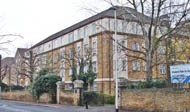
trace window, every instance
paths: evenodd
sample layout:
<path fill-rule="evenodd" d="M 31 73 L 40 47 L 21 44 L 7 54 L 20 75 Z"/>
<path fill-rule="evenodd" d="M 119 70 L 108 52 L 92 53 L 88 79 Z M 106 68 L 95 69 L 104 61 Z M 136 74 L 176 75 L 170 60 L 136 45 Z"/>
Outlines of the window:
<path fill-rule="evenodd" d="M 70 43 L 74 41 L 74 37 L 73 32 L 69 34 L 68 37 L 68 42 Z"/>
<path fill-rule="evenodd" d="M 58 55 L 56 54 L 53 55 L 53 60 L 54 64 L 57 64 L 58 62 Z"/>
<path fill-rule="evenodd" d="M 145 41 L 143 40 L 142 44 L 142 48 L 145 49 L 146 45 L 145 47 Z"/>
<path fill-rule="evenodd" d="M 69 74 L 71 77 L 72 73 L 72 69 L 73 68 L 69 67 Z"/>
<path fill-rule="evenodd" d="M 97 46 L 96 42 L 95 40 L 92 44 L 93 56 L 97 55 L 96 54 L 96 52 Z"/>
<path fill-rule="evenodd" d="M 125 50 L 124 47 L 126 47 L 126 43 L 125 40 L 121 40 L 121 45 L 122 45 L 120 50 Z M 119 50 L 118 49 L 118 51 L 119 51 Z"/>
<path fill-rule="evenodd" d="M 93 63 L 92 61 L 93 72 L 97 73 L 95 72 L 97 72 L 96 61 L 94 61 Z"/>
<path fill-rule="evenodd" d="M 72 55 L 72 49 L 70 49 L 68 53 L 68 57 L 70 60 L 73 56 Z"/>
<path fill-rule="evenodd" d="M 78 39 L 82 38 L 81 37 L 81 29 L 78 29 Z"/>
<path fill-rule="evenodd" d="M 166 66 L 164 64 L 160 64 L 159 66 L 160 74 L 166 74 Z"/>
<path fill-rule="evenodd" d="M 77 56 L 80 57 L 81 51 L 81 47 L 79 45 L 77 48 Z"/>
<path fill-rule="evenodd" d="M 65 69 L 63 68 L 61 68 L 61 75 L 62 81 L 65 81 Z"/>
<path fill-rule="evenodd" d="M 85 44 L 84 47 L 84 54 L 87 54 L 88 52 L 88 44 Z"/>
<path fill-rule="evenodd" d="M 89 27 L 87 26 L 85 27 L 84 28 L 84 34 L 85 38 L 89 36 L 90 32 L 89 31 Z"/>
<path fill-rule="evenodd" d="M 65 52 L 64 48 L 61 52 L 61 59 L 63 60 L 65 56 Z"/>
<path fill-rule="evenodd" d="M 96 91 L 97 91 L 97 83 L 95 81 L 93 84 L 93 90 Z"/>
<path fill-rule="evenodd" d="M 87 63 L 84 67 L 84 72 L 87 72 L 88 70 L 88 65 Z"/>
<path fill-rule="evenodd" d="M 161 54 L 165 54 L 166 50 L 166 48 L 162 46 L 159 46 L 158 49 L 158 53 Z"/>
<path fill-rule="evenodd" d="M 127 22 L 123 20 L 122 23 L 122 32 L 125 32 L 123 33 L 127 32 Z"/>
<path fill-rule="evenodd" d="M 79 74 L 80 70 L 80 66 L 78 64 L 77 69 L 77 74 Z"/>
<path fill-rule="evenodd" d="M 136 71 L 140 71 L 140 63 L 136 61 L 133 61 L 132 64 L 133 70 Z"/>
<path fill-rule="evenodd" d="M 95 34 L 96 32 L 96 24 L 94 23 L 93 22 L 92 26 L 91 30 L 92 28 L 91 34 Z"/>
<path fill-rule="evenodd" d="M 144 71 L 147 71 L 147 67 L 146 62 L 143 63 L 144 69 Z"/>
<path fill-rule="evenodd" d="M 41 64 L 45 65 L 46 63 L 46 55 L 43 55 L 41 59 Z"/>
<path fill-rule="evenodd" d="M 133 41 L 132 44 L 132 50 L 140 50 L 140 47 L 138 42 Z"/>
<path fill-rule="evenodd" d="M 126 60 L 122 60 L 122 71 L 126 71 Z"/>

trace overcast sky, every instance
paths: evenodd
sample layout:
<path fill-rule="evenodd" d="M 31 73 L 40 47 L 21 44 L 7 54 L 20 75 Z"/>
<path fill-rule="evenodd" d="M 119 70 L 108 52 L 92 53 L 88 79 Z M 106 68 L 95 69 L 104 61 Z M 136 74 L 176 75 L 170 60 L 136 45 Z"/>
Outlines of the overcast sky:
<path fill-rule="evenodd" d="M 6 37 L 6 39 L 13 40 L 14 40 L 14 42 L 10 44 L 5 46 L 0 45 L 1 49 L 3 47 L 9 48 L 9 52 L 7 53 L 0 51 L 0 55 L 1 54 L 5 57 L 10 56 L 14 56 L 15 54 L 16 48 L 21 47 L 27 47 L 35 44 L 51 35 L 72 25 L 92 15 L 89 11 L 83 9 L 86 8 L 90 8 L 94 9 L 98 12 L 99 12 L 106 9 L 110 7 L 108 4 L 100 2 L 103 0 L 0 0 L 0 35 L 5 34 L 18 34 L 23 36 L 25 38 L 13 37 Z M 0 43 L 4 40 L 0 39 Z"/>

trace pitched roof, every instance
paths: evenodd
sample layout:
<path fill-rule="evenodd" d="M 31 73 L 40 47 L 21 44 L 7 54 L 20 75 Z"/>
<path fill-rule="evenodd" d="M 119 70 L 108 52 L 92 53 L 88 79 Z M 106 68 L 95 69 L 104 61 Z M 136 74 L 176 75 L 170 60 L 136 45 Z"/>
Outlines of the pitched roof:
<path fill-rule="evenodd" d="M 86 25 L 95 21 L 99 19 L 107 17 L 110 18 L 114 18 L 114 11 L 115 9 L 113 8 L 117 8 L 117 16 L 120 16 L 125 14 L 125 19 L 128 20 L 137 21 L 140 19 L 138 18 L 137 17 L 137 16 L 141 18 L 140 20 L 143 20 L 147 22 L 151 19 L 147 16 L 142 16 L 142 14 L 137 12 L 132 8 L 126 7 L 125 7 L 116 6 L 112 7 L 106 10 L 95 15 L 84 20 L 69 27 L 54 34 L 41 41 L 35 45 L 30 48 L 33 48 L 40 45 L 50 41 L 61 36 L 71 32 L 74 31 L 74 30 Z"/>
<path fill-rule="evenodd" d="M 19 53 L 21 57 L 24 57 L 24 53 L 29 49 L 25 48 L 17 48 L 17 52 Z"/>
<path fill-rule="evenodd" d="M 3 58 L 1 61 L 1 66 L 2 68 L 6 66 L 6 65 L 10 66 L 15 63 L 15 61 L 14 57 L 5 57 L 7 58 Z"/>

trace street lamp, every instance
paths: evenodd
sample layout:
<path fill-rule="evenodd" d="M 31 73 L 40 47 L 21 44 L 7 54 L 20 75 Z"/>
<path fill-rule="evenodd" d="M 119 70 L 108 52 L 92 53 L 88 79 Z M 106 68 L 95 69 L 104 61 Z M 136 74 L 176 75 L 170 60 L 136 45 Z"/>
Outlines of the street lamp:
<path fill-rule="evenodd" d="M 115 111 L 118 112 L 119 111 L 118 106 L 118 70 L 117 72 L 118 68 L 118 53 L 117 49 L 118 51 L 117 46 L 117 41 L 118 43 L 117 36 L 117 11 L 118 7 L 116 6 L 115 6 L 110 9 L 114 10 L 114 35 L 115 43 L 114 41 L 115 46 L 114 50 L 115 48 Z"/>

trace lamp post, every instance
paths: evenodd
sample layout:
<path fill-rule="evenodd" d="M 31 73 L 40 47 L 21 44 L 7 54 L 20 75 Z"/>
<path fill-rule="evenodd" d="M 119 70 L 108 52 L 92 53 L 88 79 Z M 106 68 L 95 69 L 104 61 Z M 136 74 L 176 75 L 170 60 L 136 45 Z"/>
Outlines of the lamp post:
<path fill-rule="evenodd" d="M 114 35 L 115 43 L 114 41 L 115 47 L 114 46 L 115 51 L 115 111 L 118 112 L 119 111 L 118 106 L 118 55 L 117 42 L 118 42 L 117 37 L 117 7 L 116 6 L 111 8 L 114 10 Z"/>

